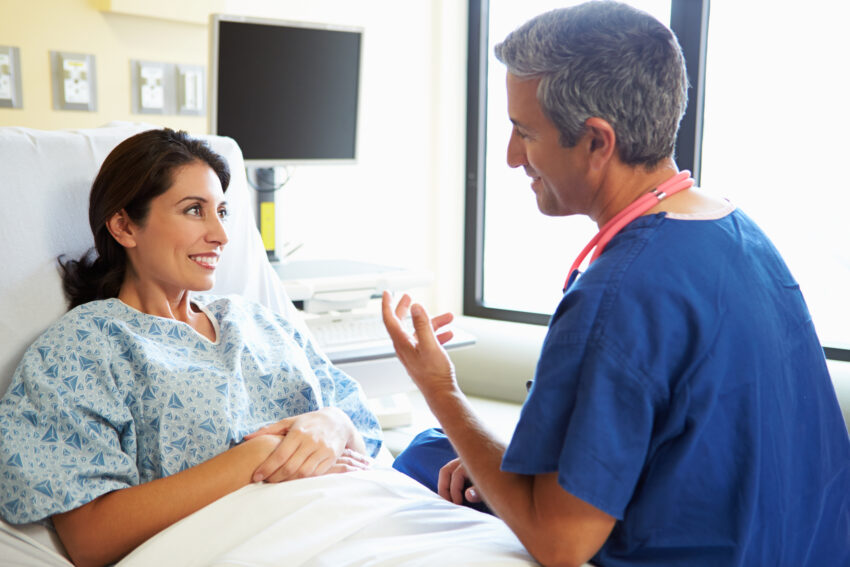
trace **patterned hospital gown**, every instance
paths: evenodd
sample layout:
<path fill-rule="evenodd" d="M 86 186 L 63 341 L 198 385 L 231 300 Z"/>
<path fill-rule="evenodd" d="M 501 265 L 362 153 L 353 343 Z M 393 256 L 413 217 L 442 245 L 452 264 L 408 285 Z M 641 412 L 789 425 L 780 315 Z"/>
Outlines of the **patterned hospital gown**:
<path fill-rule="evenodd" d="M 54 324 L 27 350 L 0 405 L 0 515 L 11 523 L 31 522 L 78 507 L 106 493 L 172 474 L 211 459 L 241 441 L 245 435 L 279 419 L 329 406 L 339 407 L 351 418 L 373 456 L 381 446 L 380 428 L 357 383 L 336 368 L 286 320 L 263 307 L 235 297 L 193 296 L 193 301 L 207 312 L 217 329 L 217 341 L 213 343 L 182 322 L 141 313 L 116 299 L 95 301 L 73 309 Z"/>

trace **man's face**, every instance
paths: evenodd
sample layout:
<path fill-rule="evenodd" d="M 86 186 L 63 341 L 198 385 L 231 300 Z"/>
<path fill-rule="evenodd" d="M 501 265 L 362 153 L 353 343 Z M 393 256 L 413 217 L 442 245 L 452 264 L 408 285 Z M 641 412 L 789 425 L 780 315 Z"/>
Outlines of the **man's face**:
<path fill-rule="evenodd" d="M 537 98 L 538 79 L 521 79 L 507 72 L 507 90 L 508 112 L 513 128 L 508 145 L 507 162 L 510 167 L 523 167 L 527 175 L 532 178 L 531 188 L 535 193 L 539 210 L 545 215 L 558 216 L 587 213 L 589 209 L 589 198 L 585 180 L 587 161 L 581 140 L 574 148 L 564 148 L 559 141 L 560 135 L 554 124 L 545 116 Z"/>

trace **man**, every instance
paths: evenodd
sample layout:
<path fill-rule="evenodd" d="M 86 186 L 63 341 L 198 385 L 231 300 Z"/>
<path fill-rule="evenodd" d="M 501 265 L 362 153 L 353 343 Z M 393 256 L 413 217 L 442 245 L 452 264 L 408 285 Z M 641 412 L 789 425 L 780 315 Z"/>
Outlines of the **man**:
<path fill-rule="evenodd" d="M 439 330 L 450 317 L 429 318 L 422 308 L 404 296 L 393 313 L 388 295 L 384 297 L 384 319 L 398 354 L 460 458 L 442 469 L 438 486 L 443 495 L 459 503 L 467 475 L 491 509 L 508 524 L 531 553 L 544 565 L 579 565 L 590 560 L 600 565 L 850 565 L 850 444 L 820 346 L 799 288 L 771 243 L 747 216 L 730 204 L 694 189 L 672 161 L 675 135 L 686 104 L 686 75 L 681 51 L 672 31 L 649 15 L 617 2 L 591 2 L 541 15 L 513 32 L 495 50 L 507 69 L 508 115 L 514 126 L 507 151 L 508 165 L 526 169 L 540 210 L 547 215 L 586 214 L 602 228 L 596 258 L 582 273 L 572 272 L 561 303 L 553 315 L 532 386 L 510 445 L 506 448 L 489 435 L 458 388 L 450 360 L 440 345 L 449 335 Z M 410 308 L 416 335 L 406 335 L 398 321 Z M 563 254 L 562 243 L 551 243 L 553 254 Z"/>

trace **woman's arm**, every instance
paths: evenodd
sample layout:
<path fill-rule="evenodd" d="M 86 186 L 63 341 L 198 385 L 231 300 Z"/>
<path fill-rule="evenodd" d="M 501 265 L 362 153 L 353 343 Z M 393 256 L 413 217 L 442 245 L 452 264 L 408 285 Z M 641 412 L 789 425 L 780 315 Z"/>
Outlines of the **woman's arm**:
<path fill-rule="evenodd" d="M 116 562 L 146 540 L 176 522 L 216 500 L 249 484 L 256 469 L 280 444 L 281 436 L 263 435 L 253 438 L 207 461 L 176 474 L 136 486 L 110 492 L 76 509 L 52 517 L 58 535 L 76 566 L 99 566 Z"/>
<path fill-rule="evenodd" d="M 291 479 L 322 475 L 328 472 L 346 449 L 368 460 L 366 447 L 362 437 L 347 414 L 335 407 L 326 407 L 319 410 L 287 418 L 246 436 L 247 440 L 259 435 L 284 435 L 283 440 L 260 466 L 252 477 L 253 481 L 279 482 Z"/>

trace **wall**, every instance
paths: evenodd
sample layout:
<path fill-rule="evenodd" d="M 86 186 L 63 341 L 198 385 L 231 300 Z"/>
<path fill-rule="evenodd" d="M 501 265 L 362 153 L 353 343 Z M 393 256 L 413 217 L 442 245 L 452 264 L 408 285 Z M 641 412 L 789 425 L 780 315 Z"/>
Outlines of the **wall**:
<path fill-rule="evenodd" d="M 208 65 L 208 32 L 203 11 L 209 7 L 239 14 L 363 27 L 364 31 L 358 163 L 353 165 L 299 166 L 277 198 L 278 249 L 286 242 L 304 243 L 294 258 L 349 258 L 431 270 L 437 282 L 418 296 L 433 309 L 460 311 L 462 266 L 465 114 L 466 3 L 453 0 L 311 0 L 219 0 L 183 2 L 181 11 L 172 9 L 173 0 L 0 0 L 0 44 L 21 48 L 23 109 L 0 108 L 0 124 L 45 129 L 97 127 L 113 120 L 138 121 L 207 133 L 206 117 L 131 114 L 130 59 Z M 48 52 L 53 50 L 95 54 L 97 70 L 98 110 L 94 112 L 53 110 Z M 149 17 L 160 13 L 172 19 Z"/>
<path fill-rule="evenodd" d="M 22 72 L 23 109 L 0 108 L 0 126 L 24 126 L 41 129 L 79 128 L 96 127 L 113 120 L 137 121 L 170 126 L 198 133 L 206 133 L 206 117 L 130 114 L 130 59 L 207 65 L 207 28 L 201 25 L 99 12 L 86 0 L 0 0 L 0 44 L 19 47 Z M 93 54 L 96 58 L 98 108 L 96 112 L 53 110 L 49 57 L 49 50 Z"/>

